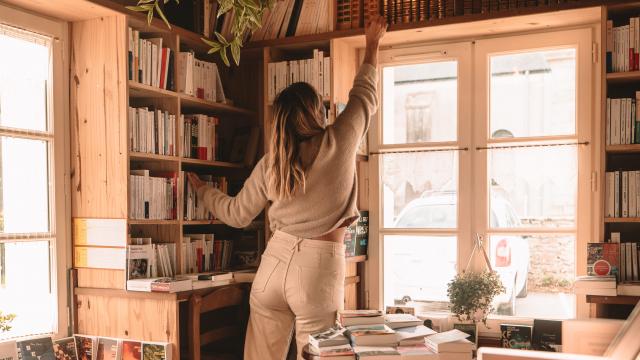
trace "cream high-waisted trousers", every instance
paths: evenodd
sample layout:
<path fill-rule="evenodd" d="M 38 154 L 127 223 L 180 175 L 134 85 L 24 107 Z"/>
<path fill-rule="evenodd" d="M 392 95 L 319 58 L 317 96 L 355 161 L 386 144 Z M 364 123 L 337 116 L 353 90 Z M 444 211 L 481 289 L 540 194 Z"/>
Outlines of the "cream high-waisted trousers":
<path fill-rule="evenodd" d="M 344 288 L 345 254 L 344 244 L 328 241 L 306 239 L 276 231 L 268 243 L 252 286 L 250 298 L 250 315 L 244 352 L 244 360 L 284 360 L 295 328 L 298 359 L 302 359 L 301 352 L 304 345 L 308 343 L 308 334 L 326 329 L 335 323 L 336 311 L 343 308 Z"/>

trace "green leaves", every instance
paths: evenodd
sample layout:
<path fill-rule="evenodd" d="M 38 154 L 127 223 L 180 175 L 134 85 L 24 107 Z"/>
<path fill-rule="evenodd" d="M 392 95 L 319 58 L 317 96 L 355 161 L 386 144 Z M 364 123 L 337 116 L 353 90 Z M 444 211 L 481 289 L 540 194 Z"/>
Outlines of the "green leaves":
<path fill-rule="evenodd" d="M 151 24 L 154 14 L 155 10 L 170 30 L 171 26 L 162 9 L 159 4 L 159 1 L 163 1 L 163 4 L 167 4 L 170 0 L 138 0 L 137 6 L 126 6 L 127 9 L 138 12 L 147 12 L 147 20 L 148 24 Z M 178 4 L 179 4 L 179 0 L 173 0 Z"/>
<path fill-rule="evenodd" d="M 493 309 L 492 302 L 495 297 L 505 291 L 499 276 L 496 272 L 485 272 L 480 273 L 466 272 L 457 275 L 447 286 L 447 292 L 450 302 L 450 311 L 461 321 L 472 321 L 474 324 L 479 318 L 486 325 L 487 317 Z"/>
<path fill-rule="evenodd" d="M 231 56 L 235 64 L 239 65 L 243 40 L 246 34 L 253 31 L 261 26 L 262 18 L 265 10 L 272 8 L 276 0 L 217 0 L 219 5 L 217 15 L 217 21 L 224 21 L 220 16 L 232 12 L 226 16 L 233 16 L 228 39 L 216 31 L 214 39 L 201 38 L 203 42 L 209 46 L 208 54 L 219 53 L 221 59 L 225 65 L 230 66 L 228 51 L 231 51 Z M 147 22 L 150 24 L 155 13 L 164 21 L 168 28 L 172 28 L 159 3 L 161 1 L 165 4 L 172 0 L 138 0 L 137 6 L 127 6 L 126 8 L 133 11 L 147 13 Z M 174 0 L 178 5 L 180 0 Z"/>
<path fill-rule="evenodd" d="M 8 324 L 11 322 L 15 319 L 16 315 L 14 314 L 4 314 L 0 309 L 0 333 L 9 331 L 12 327 Z"/>

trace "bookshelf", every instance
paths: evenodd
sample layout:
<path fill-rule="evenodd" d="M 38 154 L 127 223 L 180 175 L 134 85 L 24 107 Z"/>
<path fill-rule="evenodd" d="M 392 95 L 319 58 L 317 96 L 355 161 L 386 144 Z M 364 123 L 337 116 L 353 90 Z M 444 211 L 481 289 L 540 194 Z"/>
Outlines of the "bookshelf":
<path fill-rule="evenodd" d="M 629 71 L 625 69 L 607 69 L 606 55 L 607 31 L 607 20 L 613 21 L 613 28 L 630 24 L 630 18 L 640 16 L 640 2 L 635 1 L 622 4 L 613 4 L 602 7 L 603 12 L 601 25 L 602 51 L 602 119 L 601 124 L 604 136 L 602 158 L 602 180 L 604 197 L 602 216 L 602 231 L 599 240 L 605 242 L 610 241 L 612 232 L 620 233 L 621 243 L 638 242 L 640 238 L 640 213 L 630 213 L 624 216 L 620 210 L 620 216 L 611 216 L 608 200 L 608 186 L 605 173 L 613 171 L 635 171 L 640 170 L 640 145 L 631 141 L 614 141 L 612 133 L 614 131 L 610 124 L 616 122 L 614 112 L 607 108 L 608 99 L 631 98 L 636 98 L 636 91 L 640 91 L 640 71 L 632 66 Z M 634 305 L 640 300 L 640 296 L 634 296 L 640 293 L 640 283 L 627 281 L 618 284 L 617 290 L 618 296 L 587 296 L 587 302 L 591 304 L 591 316 L 599 317 L 626 318 Z M 629 293 L 635 294 L 630 297 Z"/>

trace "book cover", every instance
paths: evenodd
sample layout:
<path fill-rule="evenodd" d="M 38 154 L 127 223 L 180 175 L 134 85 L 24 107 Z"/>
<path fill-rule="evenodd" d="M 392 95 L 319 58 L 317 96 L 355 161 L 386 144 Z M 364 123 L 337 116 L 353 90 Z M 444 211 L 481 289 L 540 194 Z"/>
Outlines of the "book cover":
<path fill-rule="evenodd" d="M 141 360 L 142 355 L 141 346 L 142 348 L 141 342 L 137 341 L 127 340 L 123 340 L 122 345 L 122 360 Z"/>
<path fill-rule="evenodd" d="M 524 349 L 528 350 L 531 349 L 532 326 L 526 325 L 520 325 L 500 324 L 501 331 L 502 347 L 505 348 L 520 349 Z"/>
<path fill-rule="evenodd" d="M 170 360 L 171 355 L 169 349 L 170 349 L 169 344 L 163 343 L 152 343 L 142 342 L 142 360 Z"/>
<path fill-rule="evenodd" d="M 94 354 L 96 338 L 94 337 L 79 335 L 75 335 L 76 351 L 77 356 L 79 360 L 97 360 L 94 358 Z"/>
<path fill-rule="evenodd" d="M 78 360 L 75 339 L 74 337 L 69 337 L 54 341 L 53 347 L 55 356 L 57 360 Z"/>
<path fill-rule="evenodd" d="M 533 350 L 556 352 L 561 352 L 562 340 L 562 321 L 554 320 L 534 319 L 532 339 L 532 346 Z"/>
<path fill-rule="evenodd" d="M 476 324 L 454 323 L 453 328 L 461 331 L 469 335 L 466 339 L 472 342 L 477 346 L 477 328 Z"/>
<path fill-rule="evenodd" d="M 53 347 L 53 343 L 51 337 L 41 337 L 17 342 L 18 357 L 22 360 L 56 360 L 54 353 Z"/>
<path fill-rule="evenodd" d="M 319 333 L 309 334 L 309 344 L 319 349 L 324 347 L 345 345 L 349 344 L 349 341 L 344 334 L 346 329 L 338 326 L 335 326 Z"/>
<path fill-rule="evenodd" d="M 367 255 L 368 249 L 369 223 L 369 211 L 365 210 L 360 211 L 360 216 L 355 224 L 356 228 L 355 256 Z"/>
<path fill-rule="evenodd" d="M 612 243 L 587 243 L 587 274 L 594 276 L 602 276 L 613 275 L 618 276 L 620 267 L 620 244 Z"/>
<path fill-rule="evenodd" d="M 4 342 L 0 342 L 0 360 L 18 360 L 18 354 L 16 341 L 8 341 Z"/>
<path fill-rule="evenodd" d="M 120 351 L 120 342 L 116 339 L 108 338 L 104 338 L 100 337 L 102 338 L 98 338 L 98 342 L 96 360 L 120 360 L 121 356 Z"/>

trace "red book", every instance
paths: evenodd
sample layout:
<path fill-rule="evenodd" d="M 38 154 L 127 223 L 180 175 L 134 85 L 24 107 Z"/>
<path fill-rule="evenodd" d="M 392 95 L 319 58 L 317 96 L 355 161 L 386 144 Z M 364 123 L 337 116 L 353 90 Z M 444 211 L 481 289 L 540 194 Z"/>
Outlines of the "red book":
<path fill-rule="evenodd" d="M 203 262 L 203 256 L 204 258 L 203 249 L 200 247 L 199 246 L 196 250 L 196 263 L 198 270 L 198 272 L 202 272 L 204 271 Z"/>
<path fill-rule="evenodd" d="M 201 160 L 207 160 L 207 148 L 205 147 L 197 147 L 196 152 L 197 150 L 197 158 Z"/>
<path fill-rule="evenodd" d="M 167 56 L 167 48 L 163 48 L 161 52 L 161 71 L 159 81 L 159 87 L 162 89 L 166 89 L 165 79 L 166 77 Z"/>

